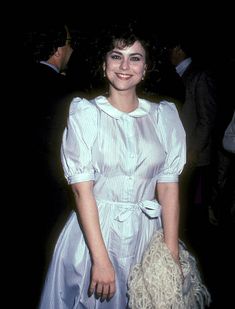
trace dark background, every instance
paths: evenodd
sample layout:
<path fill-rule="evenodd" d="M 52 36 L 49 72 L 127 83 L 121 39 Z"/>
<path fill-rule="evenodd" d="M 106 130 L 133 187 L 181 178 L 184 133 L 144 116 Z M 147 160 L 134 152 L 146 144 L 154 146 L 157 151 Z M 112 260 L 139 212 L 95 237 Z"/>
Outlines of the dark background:
<path fill-rule="evenodd" d="M 55 5 L 52 9 L 50 5 L 31 5 L 26 8 L 27 12 L 21 16 L 23 26 L 24 50 L 23 55 L 24 65 L 29 65 L 33 60 L 33 55 L 32 36 L 34 31 L 40 31 L 40 27 L 47 25 L 50 27 L 53 23 L 62 22 L 67 24 L 73 37 L 77 43 L 77 47 L 71 57 L 67 73 L 72 88 L 76 91 L 92 92 L 90 90 L 97 88 L 97 76 L 94 76 L 92 70 L 100 64 L 95 61 L 99 50 L 94 44 L 95 41 L 101 39 L 102 31 L 116 24 L 126 24 L 133 21 L 145 32 L 147 36 L 151 35 L 155 39 L 156 51 L 156 59 L 158 59 L 161 47 L 170 39 L 182 34 L 188 40 L 193 47 L 194 56 L 199 62 L 213 70 L 219 81 L 224 71 L 224 67 L 228 66 L 235 61 L 235 50 L 233 42 L 234 32 L 234 16 L 232 8 L 227 4 L 221 5 L 189 2 L 190 4 L 163 2 L 149 3 L 145 1 L 138 4 L 134 3 L 111 2 L 106 4 L 93 2 L 79 4 L 67 2 L 62 6 Z M 154 75 L 151 78 L 153 82 L 159 77 Z M 154 89 L 158 93 L 158 88 Z"/>

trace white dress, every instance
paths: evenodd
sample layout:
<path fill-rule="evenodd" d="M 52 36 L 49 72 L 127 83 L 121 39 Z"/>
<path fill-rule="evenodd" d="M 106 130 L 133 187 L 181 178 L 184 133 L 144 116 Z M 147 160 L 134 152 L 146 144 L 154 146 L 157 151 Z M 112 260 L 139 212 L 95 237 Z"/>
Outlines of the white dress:
<path fill-rule="evenodd" d="M 67 127 L 64 132 L 61 153 L 65 176 L 69 184 L 90 180 L 94 180 L 94 194 L 96 198 L 101 228 L 105 243 L 116 273 L 116 293 L 110 301 L 101 302 L 93 296 L 88 297 L 87 293 L 90 281 L 90 269 L 91 265 L 89 252 L 79 225 L 76 213 L 72 213 L 61 233 L 56 245 L 42 294 L 40 305 L 41 309 L 99 308 L 122 309 L 127 308 L 128 299 L 127 294 L 127 281 L 130 267 L 140 261 L 144 250 L 148 244 L 154 231 L 161 227 L 161 207 L 155 199 L 155 187 L 157 182 L 177 182 L 185 162 L 185 133 L 174 104 L 164 101 L 158 103 L 151 103 L 143 99 L 139 99 L 139 107 L 131 113 L 124 113 L 113 107 L 104 96 L 99 96 L 90 102 L 84 99 L 76 98 L 72 101 L 70 108 Z"/>

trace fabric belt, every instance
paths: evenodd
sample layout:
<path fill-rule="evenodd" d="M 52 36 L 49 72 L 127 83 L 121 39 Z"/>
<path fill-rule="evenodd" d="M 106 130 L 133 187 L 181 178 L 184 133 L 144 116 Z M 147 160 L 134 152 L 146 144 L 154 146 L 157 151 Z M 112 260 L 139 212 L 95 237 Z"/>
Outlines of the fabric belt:
<path fill-rule="evenodd" d="M 161 216 L 161 205 L 156 201 L 158 200 L 147 200 L 141 201 L 137 203 L 121 202 L 115 202 L 97 199 L 97 201 L 108 203 L 123 207 L 123 208 L 120 212 L 115 218 L 115 220 L 122 222 L 127 220 L 131 214 L 135 211 L 141 211 L 149 217 L 152 218 L 156 218 Z"/>

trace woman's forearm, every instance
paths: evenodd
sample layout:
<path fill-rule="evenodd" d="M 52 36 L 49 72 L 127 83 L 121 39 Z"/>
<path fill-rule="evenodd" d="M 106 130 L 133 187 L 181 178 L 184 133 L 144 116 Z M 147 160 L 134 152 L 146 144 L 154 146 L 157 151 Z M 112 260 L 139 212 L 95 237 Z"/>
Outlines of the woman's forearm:
<path fill-rule="evenodd" d="M 162 216 L 164 235 L 164 240 L 167 246 L 170 250 L 174 258 L 177 259 L 179 258 L 179 248 L 178 243 L 179 231 L 178 233 L 179 225 L 179 196 L 178 183 L 158 183 L 157 188 L 158 197 L 159 201 L 162 206 Z"/>
<path fill-rule="evenodd" d="M 101 231 L 98 212 L 96 202 L 93 193 L 93 182 L 91 181 L 83 182 L 72 185 L 72 187 L 75 197 L 76 206 L 78 213 L 83 232 L 85 238 L 90 252 L 92 264 L 91 267 L 91 276 L 90 283 L 88 291 L 89 295 L 96 293 L 96 297 L 101 297 L 101 300 L 107 299 L 112 297 L 116 291 L 115 278 L 115 272 L 106 248 L 104 242 Z"/>
<path fill-rule="evenodd" d="M 100 227 L 99 218 L 97 207 L 95 199 L 93 195 L 93 184 L 92 180 L 87 182 L 73 184 L 72 187 L 74 193 L 76 206 L 80 221 L 91 255 L 93 262 L 99 261 L 101 259 L 108 258 L 108 254 L 104 243 Z"/>

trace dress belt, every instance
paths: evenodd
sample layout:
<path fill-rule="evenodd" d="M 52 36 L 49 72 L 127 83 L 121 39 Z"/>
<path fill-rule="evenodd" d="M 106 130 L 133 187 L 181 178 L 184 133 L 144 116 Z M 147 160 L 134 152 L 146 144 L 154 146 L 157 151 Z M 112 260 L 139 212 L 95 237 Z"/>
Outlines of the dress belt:
<path fill-rule="evenodd" d="M 147 200 L 141 201 L 137 203 L 131 203 L 125 202 L 127 203 L 121 202 L 116 202 L 108 201 L 97 199 L 97 201 L 115 204 L 118 206 L 124 207 L 123 208 L 120 212 L 114 219 L 120 222 L 126 221 L 131 214 L 135 211 L 137 210 L 141 211 L 145 214 L 150 218 L 156 218 L 161 216 L 161 206 L 158 202 L 157 200 Z"/>

